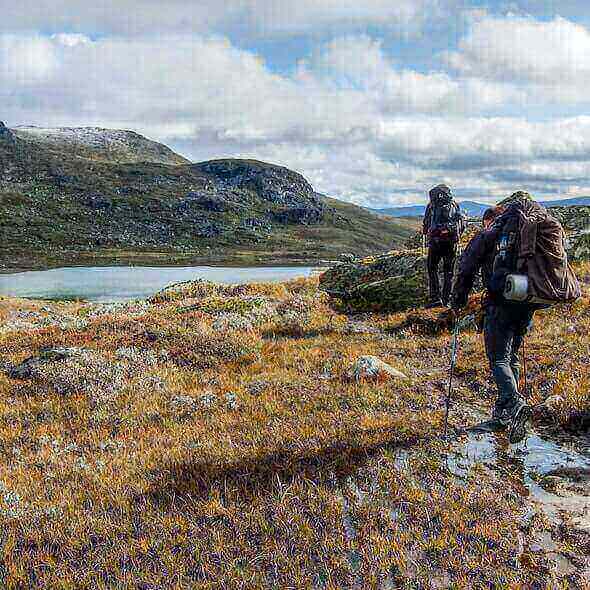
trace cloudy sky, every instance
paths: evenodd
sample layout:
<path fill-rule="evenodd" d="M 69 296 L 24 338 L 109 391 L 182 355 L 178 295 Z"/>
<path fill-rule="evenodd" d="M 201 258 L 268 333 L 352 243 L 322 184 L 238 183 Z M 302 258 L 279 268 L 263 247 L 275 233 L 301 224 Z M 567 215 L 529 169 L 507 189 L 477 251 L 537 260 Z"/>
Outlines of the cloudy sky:
<path fill-rule="evenodd" d="M 132 129 L 166 143 L 195 161 L 223 157 L 250 157 L 286 165 L 305 174 L 319 191 L 371 207 L 424 202 L 427 189 L 441 181 L 451 184 L 460 198 L 494 199 L 520 187 L 545 198 L 590 195 L 590 2 L 584 0 L 299 0 L 22 0 L 4 5 L 0 33 L 0 116 L 10 126 L 96 126 Z"/>

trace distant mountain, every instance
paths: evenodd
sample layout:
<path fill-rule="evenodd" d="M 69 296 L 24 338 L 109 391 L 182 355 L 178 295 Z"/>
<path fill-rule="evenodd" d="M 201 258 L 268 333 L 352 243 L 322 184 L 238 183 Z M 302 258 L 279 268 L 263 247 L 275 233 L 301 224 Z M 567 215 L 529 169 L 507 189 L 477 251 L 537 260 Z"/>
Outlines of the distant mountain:
<path fill-rule="evenodd" d="M 425 211 L 426 205 L 413 205 L 409 206 L 392 207 L 379 209 L 370 209 L 379 214 L 383 215 L 387 215 L 393 217 L 414 217 L 423 216 Z"/>
<path fill-rule="evenodd" d="M 379 214 L 394 217 L 421 217 L 425 214 L 426 205 L 415 205 L 409 206 L 392 207 L 372 210 Z M 590 197 L 580 197 L 574 198 L 550 201 L 543 201 L 540 203 L 547 207 L 572 206 L 590 206 Z M 492 205 L 480 203 L 473 201 L 459 201 L 462 210 L 472 217 L 479 217 Z"/>
<path fill-rule="evenodd" d="M 541 203 L 547 207 L 570 206 L 590 206 L 590 197 L 578 197 L 576 198 L 565 199 L 554 201 L 547 201 Z"/>
<path fill-rule="evenodd" d="M 195 164 L 188 162 L 164 146 L 132 132 L 92 129 L 59 129 L 19 128 L 11 130 L 0 123 L 0 268 L 35 268 L 59 265 L 128 263 L 187 264 L 217 263 L 260 264 L 272 262 L 310 263 L 337 258 L 344 252 L 361 255 L 395 248 L 415 231 L 416 222 L 383 217 L 357 206 L 318 195 L 303 176 L 286 168 L 258 161 L 226 159 Z"/>
<path fill-rule="evenodd" d="M 413 205 L 411 206 L 404 206 L 379 209 L 372 209 L 377 213 L 394 217 L 414 217 L 423 216 L 427 205 Z M 490 206 L 485 204 L 479 203 L 472 201 L 459 201 L 462 209 L 465 212 L 470 216 L 480 216 Z"/>

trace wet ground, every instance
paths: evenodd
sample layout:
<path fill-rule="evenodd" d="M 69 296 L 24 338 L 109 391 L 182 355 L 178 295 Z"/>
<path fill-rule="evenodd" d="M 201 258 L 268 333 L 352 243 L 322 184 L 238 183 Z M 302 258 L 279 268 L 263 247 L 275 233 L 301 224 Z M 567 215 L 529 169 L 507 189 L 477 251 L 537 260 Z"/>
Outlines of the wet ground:
<path fill-rule="evenodd" d="M 571 580 L 587 580 L 590 588 L 590 557 L 587 550 L 590 537 L 590 437 L 575 437 L 547 438 L 532 431 L 521 444 L 510 445 L 505 433 L 469 433 L 449 440 L 449 451 L 446 458 L 448 472 L 458 485 L 473 486 L 479 477 L 495 476 L 500 485 L 510 486 L 521 496 L 523 508 L 519 524 L 519 553 L 513 567 L 518 569 L 525 559 L 537 558 L 547 565 L 547 588 L 587 587 L 576 584 L 569 586 Z M 371 489 L 362 489 L 354 475 L 339 482 L 344 529 L 346 538 L 349 543 L 348 562 L 354 577 L 352 589 L 364 588 L 361 567 L 363 558 L 358 549 L 361 539 L 355 523 L 355 508 L 375 501 Z M 395 450 L 395 469 L 400 473 L 413 471 L 416 451 L 410 449 Z M 431 587 L 448 589 L 451 579 L 442 575 L 436 579 L 430 579 Z M 403 510 L 392 506 L 389 513 L 393 521 L 404 520 Z M 380 585 L 381 590 L 399 588 L 393 576 Z M 403 572 L 408 579 L 413 577 L 412 570 Z"/>
<path fill-rule="evenodd" d="M 525 500 L 528 510 L 523 516 L 523 528 L 537 514 L 544 515 L 547 525 L 545 530 L 538 531 L 523 549 L 538 554 L 544 554 L 553 564 L 553 575 L 558 578 L 563 578 L 585 567 L 590 584 L 590 560 L 579 559 L 590 532 L 590 438 L 586 436 L 547 439 L 533 432 L 519 445 L 509 445 L 504 433 L 468 433 L 455 443 L 447 458 L 447 465 L 450 472 L 459 479 L 466 479 L 472 471 L 478 467 L 503 472 L 506 476 L 507 485 L 514 485 Z M 564 549 L 564 540 L 571 546 L 571 550 Z"/>

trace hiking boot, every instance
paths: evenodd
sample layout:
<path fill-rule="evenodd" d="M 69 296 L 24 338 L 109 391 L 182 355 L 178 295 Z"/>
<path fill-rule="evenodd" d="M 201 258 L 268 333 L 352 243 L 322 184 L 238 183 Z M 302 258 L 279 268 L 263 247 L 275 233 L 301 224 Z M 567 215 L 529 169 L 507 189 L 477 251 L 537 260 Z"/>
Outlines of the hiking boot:
<path fill-rule="evenodd" d="M 425 309 L 431 309 L 441 307 L 443 306 L 442 302 L 439 298 L 438 300 L 434 300 L 429 303 L 425 306 Z"/>
<path fill-rule="evenodd" d="M 526 404 L 522 404 L 516 411 L 513 416 L 510 424 L 509 441 L 512 445 L 521 442 L 526 437 L 530 420 L 532 416 L 532 408 Z"/>

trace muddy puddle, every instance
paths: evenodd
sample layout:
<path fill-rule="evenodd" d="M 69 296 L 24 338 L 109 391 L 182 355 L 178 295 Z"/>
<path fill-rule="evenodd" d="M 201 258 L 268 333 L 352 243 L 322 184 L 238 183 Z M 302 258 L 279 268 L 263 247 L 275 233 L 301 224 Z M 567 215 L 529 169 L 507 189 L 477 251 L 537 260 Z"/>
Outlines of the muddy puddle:
<path fill-rule="evenodd" d="M 579 550 L 583 543 L 571 552 L 564 543 L 563 528 L 576 531 L 575 539 L 585 539 L 590 532 L 590 439 L 546 439 L 534 433 L 519 445 L 509 445 L 506 434 L 470 433 L 452 443 L 452 450 L 447 456 L 447 468 L 459 485 L 473 486 L 480 469 L 492 471 L 522 496 L 523 506 L 519 518 L 518 548 L 514 558 L 516 564 L 532 555 L 542 561 L 547 568 L 548 587 L 561 588 L 569 580 L 590 577 L 590 561 Z M 390 521 L 404 528 L 408 522 L 404 503 L 395 502 L 390 505 L 383 497 L 379 497 L 379 486 L 372 477 L 363 477 L 363 483 L 354 475 L 341 480 L 331 476 L 342 508 L 342 527 L 348 547 L 347 560 L 352 575 L 350 588 L 357 590 L 367 587 L 363 578 L 362 536 L 357 529 L 357 510 L 381 501 Z M 452 573 L 433 567 L 429 570 L 429 557 L 416 547 L 406 555 L 407 561 L 396 574 L 388 576 L 379 586 L 380 590 L 399 588 L 396 575 L 416 582 L 429 571 L 429 585 L 415 587 L 447 588 L 452 586 Z M 414 449 L 395 449 L 392 457 L 396 471 L 413 473 Z"/>
<path fill-rule="evenodd" d="M 505 473 L 507 479 L 514 483 L 521 494 L 540 507 L 552 524 L 558 524 L 566 519 L 568 523 L 581 531 L 590 533 L 590 442 L 588 438 L 554 440 L 545 439 L 536 434 L 531 434 L 519 445 L 509 445 L 505 435 L 492 433 L 468 433 L 460 441 L 448 457 L 447 464 L 449 471 L 459 479 L 466 479 L 473 468 L 479 465 Z"/>

